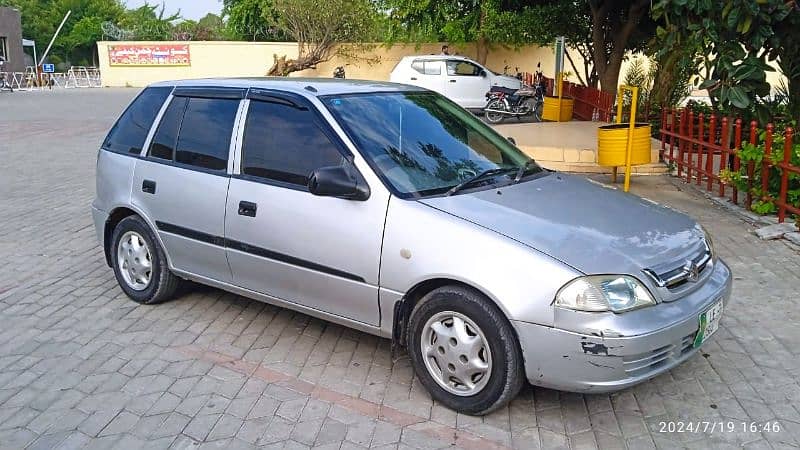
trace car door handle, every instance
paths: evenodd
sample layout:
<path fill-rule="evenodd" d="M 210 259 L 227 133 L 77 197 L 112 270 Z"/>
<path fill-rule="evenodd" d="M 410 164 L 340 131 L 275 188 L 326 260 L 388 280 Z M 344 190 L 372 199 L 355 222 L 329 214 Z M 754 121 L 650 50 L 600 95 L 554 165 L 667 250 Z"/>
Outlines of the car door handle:
<path fill-rule="evenodd" d="M 453 79 L 449 80 L 450 83 L 456 83 L 457 80 Z"/>
<path fill-rule="evenodd" d="M 238 214 L 244 216 L 255 217 L 257 210 L 257 204 L 252 202 L 244 201 L 240 201 L 238 210 Z"/>
<path fill-rule="evenodd" d="M 417 77 L 411 77 L 410 80 L 412 80 L 416 81 L 417 79 Z"/>
<path fill-rule="evenodd" d="M 151 194 L 155 194 L 156 192 L 156 182 L 151 180 L 143 180 L 142 185 L 142 192 Z"/>

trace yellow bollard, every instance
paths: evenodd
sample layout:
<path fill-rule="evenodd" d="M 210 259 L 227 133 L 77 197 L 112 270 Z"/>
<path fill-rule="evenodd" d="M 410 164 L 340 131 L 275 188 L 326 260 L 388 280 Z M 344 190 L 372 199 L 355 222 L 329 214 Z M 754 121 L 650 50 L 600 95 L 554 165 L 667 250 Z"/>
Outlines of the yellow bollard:
<path fill-rule="evenodd" d="M 620 85 L 617 98 L 618 100 L 616 121 L 617 125 L 622 123 L 623 103 L 623 95 L 626 90 L 632 91 L 632 99 L 626 145 L 625 154 L 625 169 L 624 192 L 628 192 L 630 187 L 630 180 L 632 169 L 632 158 L 634 139 L 634 135 L 636 128 L 636 116 L 638 100 L 638 87 L 634 86 Z M 614 165 L 613 174 L 613 180 L 616 182 L 617 169 Z M 647 134 L 647 140 L 649 143 L 649 126 L 644 130 Z M 599 155 L 597 159 L 601 159 Z M 598 147 L 598 152 L 601 150 Z"/>

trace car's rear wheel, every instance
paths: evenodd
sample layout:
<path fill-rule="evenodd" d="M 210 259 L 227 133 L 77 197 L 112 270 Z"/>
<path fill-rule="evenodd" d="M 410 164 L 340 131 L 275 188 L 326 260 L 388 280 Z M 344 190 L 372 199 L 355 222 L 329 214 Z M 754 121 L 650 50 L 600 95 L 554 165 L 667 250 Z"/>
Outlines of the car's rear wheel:
<path fill-rule="evenodd" d="M 180 279 L 169 270 L 165 255 L 152 232 L 144 220 L 134 215 L 125 218 L 118 223 L 113 232 L 110 249 L 113 269 L 118 283 L 127 296 L 138 303 L 147 304 L 157 303 L 170 299 L 174 294 L 180 283 Z"/>
<path fill-rule="evenodd" d="M 523 360 L 516 337 L 509 323 L 496 306 L 478 292 L 462 286 L 445 286 L 434 290 L 422 298 L 415 307 L 410 318 L 408 330 L 408 349 L 416 375 L 435 400 L 456 411 L 474 415 L 483 415 L 503 406 L 513 399 L 524 384 Z"/>
<path fill-rule="evenodd" d="M 486 107 L 485 115 L 486 119 L 489 123 L 496 124 L 501 122 L 504 117 L 503 113 L 488 111 L 489 110 L 499 110 L 501 111 L 506 109 L 504 103 L 500 100 L 496 99 L 489 102 Z"/>

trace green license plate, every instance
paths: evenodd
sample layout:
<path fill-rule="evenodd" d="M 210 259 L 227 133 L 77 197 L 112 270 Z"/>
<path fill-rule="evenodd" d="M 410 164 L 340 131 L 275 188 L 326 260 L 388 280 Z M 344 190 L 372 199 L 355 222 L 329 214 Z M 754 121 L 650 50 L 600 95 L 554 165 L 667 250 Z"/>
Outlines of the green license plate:
<path fill-rule="evenodd" d="M 692 347 L 697 348 L 719 329 L 723 310 L 723 301 L 720 299 L 711 307 L 699 316 L 699 328 Z"/>

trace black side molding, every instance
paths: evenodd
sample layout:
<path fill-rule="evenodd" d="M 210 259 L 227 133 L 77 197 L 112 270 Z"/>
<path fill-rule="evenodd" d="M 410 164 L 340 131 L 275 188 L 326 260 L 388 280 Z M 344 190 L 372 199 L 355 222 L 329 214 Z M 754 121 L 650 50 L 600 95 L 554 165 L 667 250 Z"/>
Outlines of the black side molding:
<path fill-rule="evenodd" d="M 159 221 L 156 221 L 156 227 L 161 231 L 218 246 L 228 248 L 272 260 L 277 261 L 315 271 L 362 283 L 367 283 L 363 277 L 313 262 L 260 247 L 194 230 L 176 225 Z"/>
<path fill-rule="evenodd" d="M 223 237 L 217 236 L 194 230 L 176 225 L 158 221 L 156 221 L 156 227 L 161 231 L 182 236 L 191 239 L 207 243 L 218 246 L 225 246 L 225 241 Z"/>

